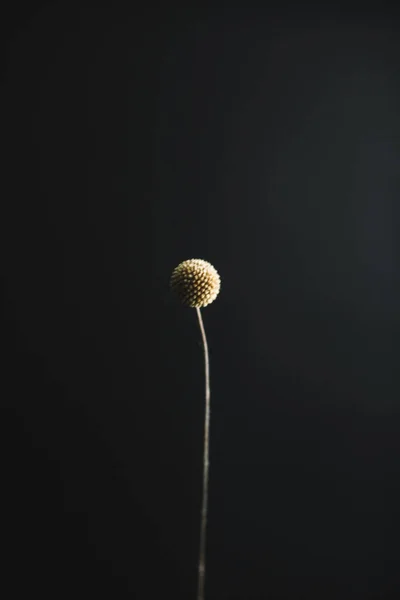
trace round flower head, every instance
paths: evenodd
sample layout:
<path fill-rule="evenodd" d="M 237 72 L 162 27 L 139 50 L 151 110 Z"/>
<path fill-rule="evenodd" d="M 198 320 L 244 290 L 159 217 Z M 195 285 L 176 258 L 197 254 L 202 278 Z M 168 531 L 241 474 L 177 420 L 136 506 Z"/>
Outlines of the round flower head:
<path fill-rule="evenodd" d="M 175 292 L 183 303 L 190 307 L 205 307 L 214 301 L 220 290 L 220 276 L 214 267 L 207 261 L 200 259 L 190 259 L 179 264 L 173 271 L 170 282 L 171 289 Z"/>

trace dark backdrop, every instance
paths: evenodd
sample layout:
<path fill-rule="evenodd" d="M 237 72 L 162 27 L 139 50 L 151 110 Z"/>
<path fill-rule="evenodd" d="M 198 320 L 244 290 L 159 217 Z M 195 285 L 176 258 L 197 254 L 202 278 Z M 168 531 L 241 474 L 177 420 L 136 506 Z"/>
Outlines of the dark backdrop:
<path fill-rule="evenodd" d="M 8 41 L 3 70 L 1 236 L 3 298 L 2 429 L 2 597 L 20 598 L 25 588 L 42 598 L 195 598 L 201 483 L 203 412 L 203 355 L 195 311 L 179 306 L 167 291 L 170 272 L 181 260 L 197 257 L 209 260 L 222 275 L 220 297 L 203 311 L 211 355 L 211 460 L 208 541 L 207 599 L 364 599 L 400 597 L 400 436 L 399 378 L 397 365 L 399 320 L 398 245 L 400 174 L 400 24 L 395 14 L 305 8 L 233 9 L 105 5 L 59 2 L 12 9 L 2 18 L 3 38 Z"/>

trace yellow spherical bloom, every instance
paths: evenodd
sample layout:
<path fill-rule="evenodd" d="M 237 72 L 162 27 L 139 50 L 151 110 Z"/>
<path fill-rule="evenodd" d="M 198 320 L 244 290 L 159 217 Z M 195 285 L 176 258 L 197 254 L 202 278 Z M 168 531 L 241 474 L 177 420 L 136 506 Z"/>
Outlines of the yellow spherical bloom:
<path fill-rule="evenodd" d="M 171 288 L 185 305 L 192 307 L 205 307 L 214 301 L 220 290 L 220 276 L 214 267 L 207 261 L 200 259 L 190 259 L 179 264 L 174 270 L 171 277 L 170 284 Z"/>

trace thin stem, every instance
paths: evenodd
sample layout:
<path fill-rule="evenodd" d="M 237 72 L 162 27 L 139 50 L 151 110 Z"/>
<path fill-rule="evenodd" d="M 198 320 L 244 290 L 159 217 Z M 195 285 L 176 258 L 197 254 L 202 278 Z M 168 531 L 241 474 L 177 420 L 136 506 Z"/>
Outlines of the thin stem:
<path fill-rule="evenodd" d="M 200 308 L 196 307 L 197 314 L 203 342 L 204 351 L 205 373 L 205 412 L 204 435 L 203 468 L 203 487 L 201 513 L 200 541 L 198 574 L 198 581 L 197 600 L 204 600 L 206 553 L 206 532 L 208 508 L 208 489 L 209 467 L 209 434 L 210 412 L 210 388 L 209 365 L 209 357 L 207 340 L 201 314 Z"/>

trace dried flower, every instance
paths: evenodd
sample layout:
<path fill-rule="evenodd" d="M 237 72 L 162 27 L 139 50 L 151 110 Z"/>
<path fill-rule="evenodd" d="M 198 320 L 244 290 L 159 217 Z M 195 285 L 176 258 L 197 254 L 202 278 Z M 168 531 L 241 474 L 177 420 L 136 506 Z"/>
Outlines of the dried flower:
<path fill-rule="evenodd" d="M 220 276 L 214 267 L 207 261 L 200 259 L 190 259 L 179 264 L 174 270 L 171 277 L 170 284 L 171 288 L 185 305 L 192 307 L 205 307 L 214 301 L 220 290 Z"/>

